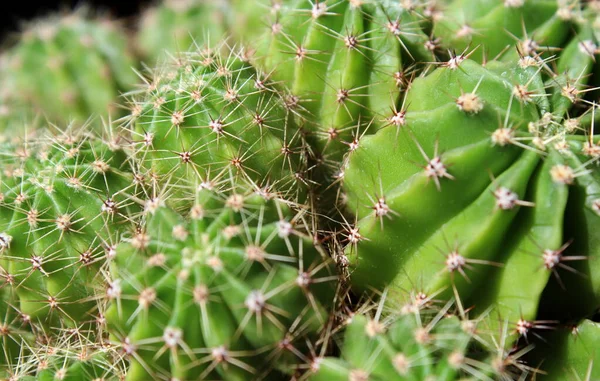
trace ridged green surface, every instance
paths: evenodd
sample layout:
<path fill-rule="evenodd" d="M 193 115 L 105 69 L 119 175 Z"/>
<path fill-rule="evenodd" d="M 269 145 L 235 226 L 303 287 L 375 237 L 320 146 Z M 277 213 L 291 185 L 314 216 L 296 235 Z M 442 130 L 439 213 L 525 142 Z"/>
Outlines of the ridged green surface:
<path fill-rule="evenodd" d="M 288 379 L 309 355 L 310 345 L 326 327 L 334 300 L 336 273 L 325 254 L 315 248 L 310 231 L 310 219 L 305 210 L 295 210 L 294 205 L 276 197 L 257 193 L 258 188 L 242 179 L 224 177 L 212 186 L 197 189 L 192 207 L 184 217 L 155 200 L 147 199 L 145 213 L 136 230 L 132 232 L 118 248 L 106 294 L 112 302 L 106 316 L 114 341 L 118 342 L 131 361 L 126 380 L 131 381 L 170 378 L 189 380 L 224 379 L 229 380 Z"/>
<path fill-rule="evenodd" d="M 358 219 L 356 226 L 347 226 L 344 235 L 347 254 L 352 264 L 352 282 L 357 290 L 390 285 L 396 292 L 395 301 L 406 301 L 410 292 L 421 292 L 444 299 L 456 294 L 479 312 L 494 306 L 499 321 L 511 322 L 513 340 L 547 324 L 536 322 L 540 300 L 547 284 L 566 282 L 572 266 L 590 266 L 592 276 L 584 282 L 597 283 L 595 234 L 580 227 L 600 220 L 598 213 L 588 214 L 589 221 L 571 216 L 592 208 L 598 198 L 597 181 L 598 138 L 572 134 L 567 120 L 548 114 L 556 104 L 545 99 L 542 77 L 536 68 L 489 63 L 485 68 L 467 59 L 456 69 L 442 68 L 414 81 L 406 99 L 412 105 L 403 128 L 383 130 L 362 140 L 357 150 L 350 153 L 344 168 L 344 188 L 347 192 L 347 206 Z M 600 302 L 596 287 L 583 298 L 578 294 L 579 313 L 590 314 Z M 569 197 L 581 191 L 586 192 L 585 201 L 575 204 Z M 558 311 L 565 306 L 555 298 L 547 301 Z M 565 288 L 570 296 L 582 288 L 572 284 Z M 577 238 L 568 232 L 580 229 Z"/>
<path fill-rule="evenodd" d="M 359 312 L 350 314 L 344 323 L 344 332 L 340 356 L 321 358 L 313 361 L 308 379 L 312 381 L 358 381 L 409 380 L 413 381 L 434 380 L 438 381 L 463 380 L 512 380 L 523 379 L 531 368 L 522 363 L 522 353 L 504 351 L 502 347 L 505 333 L 490 331 L 487 318 L 469 319 L 460 305 L 454 306 L 450 303 L 440 305 L 434 300 L 415 294 L 411 304 L 400 310 L 385 311 L 378 309 L 365 313 Z"/>
<path fill-rule="evenodd" d="M 263 74 L 237 58 L 224 56 L 217 53 L 193 52 L 161 67 L 151 74 L 145 94 L 132 102 L 132 111 L 126 125 L 134 145 L 141 168 L 166 181 L 178 185 L 168 190 L 173 204 L 188 196 L 179 191 L 186 187 L 196 187 L 217 177 L 223 173 L 231 173 L 236 177 L 250 179 L 263 188 L 275 187 L 291 199 L 305 194 L 308 185 L 307 168 L 307 148 L 304 142 L 302 131 L 294 121 L 284 98 L 273 89 L 271 82 L 265 79 Z"/>
<path fill-rule="evenodd" d="M 103 280 L 102 268 L 112 255 L 112 246 L 117 242 L 120 227 L 133 211 L 128 201 L 132 176 L 127 173 L 125 153 L 117 146 L 66 130 L 53 134 L 40 132 L 37 138 L 18 143 L 5 143 L 1 150 L 3 171 L 0 186 L 1 201 L 0 206 L 0 262 L 3 285 L 15 295 L 10 307 L 15 313 L 26 315 L 32 324 L 47 328 L 50 336 L 53 329 L 78 326 L 93 319 L 99 301 L 96 297 Z"/>
<path fill-rule="evenodd" d="M 85 16 L 85 10 L 63 16 L 57 15 L 35 20 L 25 28 L 16 44 L 8 50 L 9 70 L 15 85 L 14 96 L 55 123 L 84 122 L 93 116 L 106 118 L 110 110 L 114 117 L 121 111 L 114 107 L 121 92 L 129 90 L 138 80 L 133 71 L 135 63 L 128 49 L 127 40 L 122 31 L 115 23 L 107 19 L 93 19 Z"/>
<path fill-rule="evenodd" d="M 592 381 L 600 379 L 600 339 L 600 323 L 589 320 L 584 320 L 578 325 L 570 330 L 566 330 L 553 334 L 551 341 L 552 345 L 541 348 L 541 352 L 545 354 L 541 369 L 547 374 L 541 374 L 538 378 L 543 381 L 574 380 Z"/>
<path fill-rule="evenodd" d="M 148 9 L 142 15 L 137 36 L 137 45 L 144 58 L 151 67 L 159 61 L 169 56 L 177 57 L 178 55 L 186 52 L 209 47 L 214 45 L 221 41 L 225 35 L 226 27 L 226 1 L 222 0 L 166 0 L 158 5 Z"/>
<path fill-rule="evenodd" d="M 256 2 L 234 1 L 232 6 L 238 17 L 232 26 L 233 34 L 246 44 L 253 63 L 272 76 L 275 81 L 280 81 L 298 101 L 297 112 L 308 121 L 307 127 L 316 155 L 331 160 L 337 160 L 354 138 L 366 132 L 371 133 L 384 126 L 389 125 L 399 100 L 399 94 L 410 75 L 404 72 L 412 62 L 434 61 L 434 55 L 423 45 L 429 38 L 420 28 L 421 21 L 418 15 L 404 10 L 399 2 L 322 1 L 294 0 L 296 1 Z"/>

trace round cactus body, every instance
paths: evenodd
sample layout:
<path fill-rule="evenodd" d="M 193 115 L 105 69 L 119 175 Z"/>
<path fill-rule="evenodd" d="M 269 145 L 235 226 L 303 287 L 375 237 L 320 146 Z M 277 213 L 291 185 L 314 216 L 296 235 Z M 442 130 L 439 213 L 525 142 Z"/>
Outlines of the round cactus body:
<path fill-rule="evenodd" d="M 179 379 L 225 379 L 230 380 L 285 379 L 284 374 L 293 373 L 310 355 L 310 344 L 326 326 L 333 306 L 336 274 L 327 258 L 313 246 L 313 238 L 309 233 L 310 221 L 304 210 L 294 211 L 295 206 L 243 180 L 239 181 L 227 177 L 197 190 L 193 205 L 185 217 L 168 208 L 157 198 L 147 200 L 143 219 L 116 250 L 116 259 L 112 267 L 112 281 L 107 285 L 106 294 L 112 302 L 106 316 L 113 337 L 130 360 L 126 381 L 166 378 Z"/>
<path fill-rule="evenodd" d="M 220 42 L 225 34 L 225 2 L 221 0 L 204 0 L 200 1 L 188 0 L 168 0 L 155 7 L 148 9 L 142 16 L 137 38 L 138 46 L 142 54 L 152 65 L 170 55 L 174 57 L 181 53 L 198 49 L 206 45 L 212 46 Z"/>
<path fill-rule="evenodd" d="M 542 294 L 550 280 L 564 287 L 568 272 L 577 272 L 573 266 L 597 266 L 596 248 L 587 245 L 597 239 L 585 229 L 575 238 L 565 226 L 575 226 L 600 220 L 600 214 L 589 214 L 590 221 L 572 218 L 574 212 L 592 209 L 598 196 L 596 179 L 599 142 L 597 136 L 579 135 L 572 125 L 579 123 L 579 119 L 551 113 L 561 105 L 548 100 L 539 67 L 490 62 L 484 68 L 469 59 L 436 70 L 412 83 L 406 99 L 411 106 L 406 113 L 406 125 L 400 128 L 383 130 L 360 141 L 358 148 L 350 153 L 343 169 L 346 204 L 356 217 L 357 223 L 346 227 L 343 240 L 348 244 L 346 252 L 353 266 L 352 281 L 358 290 L 389 285 L 396 291 L 396 301 L 406 302 L 411 292 L 420 292 L 443 299 L 456 295 L 481 312 L 492 305 L 499 317 L 497 322 L 510 321 L 513 337 L 507 344 L 538 329 L 548 329 L 547 324 L 536 321 Z M 587 309 L 599 305 L 597 295 L 588 295 Z M 576 204 L 570 199 L 579 192 L 587 193 L 586 200 Z M 585 247 L 586 251 L 572 250 L 573 239 Z M 578 288 L 566 287 L 571 292 Z"/>
<path fill-rule="evenodd" d="M 142 168 L 163 179 L 181 185 L 172 188 L 170 201 L 185 198 L 180 190 L 186 187 L 200 186 L 226 172 L 251 180 L 267 190 L 273 186 L 291 198 L 303 195 L 308 184 L 306 154 L 302 130 L 295 124 L 286 99 L 258 72 L 238 58 L 222 56 L 210 49 L 199 53 L 195 52 L 180 58 L 172 65 L 167 65 L 156 71 L 148 83 L 147 92 L 141 98 L 132 100 L 132 113 L 127 124 Z"/>
<path fill-rule="evenodd" d="M 128 50 L 127 42 L 115 24 L 108 20 L 93 20 L 85 17 L 78 12 L 64 16 L 55 16 L 37 20 L 25 28 L 18 42 L 8 51 L 9 69 L 16 85 L 14 96 L 31 106 L 54 122 L 65 123 L 75 120 L 83 122 L 94 116 L 106 116 L 122 91 L 128 91 L 138 81 L 133 71 L 135 64 Z M 112 109 L 113 114 L 118 114 L 118 109 Z"/>
<path fill-rule="evenodd" d="M 501 344 L 505 336 L 497 337 L 496 333 L 488 330 L 487 319 L 469 320 L 459 304 L 456 316 L 451 309 L 453 303 L 448 303 L 440 308 L 432 299 L 422 298 L 424 295 L 413 295 L 412 304 L 400 310 L 390 310 L 385 312 L 380 308 L 369 313 L 352 313 L 345 321 L 345 329 L 340 358 L 327 357 L 316 359 L 312 364 L 309 380 L 316 381 L 410 380 L 414 381 L 433 380 L 443 381 L 460 380 L 513 380 L 528 374 L 531 368 L 522 363 L 521 354 L 505 351 Z"/>
<path fill-rule="evenodd" d="M 130 191 L 132 176 L 127 174 L 125 155 L 116 145 L 69 131 L 62 131 L 57 134 L 50 134 L 15 144 L 6 142 L 2 147 L 2 177 L 0 183 L 0 260 L 2 284 L 16 295 L 10 304 L 12 309 L 30 324 L 51 329 L 46 334 L 52 335 L 52 327 L 76 327 L 94 320 L 98 302 L 95 295 L 103 281 L 102 269 L 114 250 L 113 246 L 118 240 L 119 227 L 132 211 L 126 200 Z"/>
<path fill-rule="evenodd" d="M 410 76 L 410 70 L 406 70 L 411 63 L 433 61 L 435 56 L 424 44 L 430 40 L 421 29 L 421 19 L 397 2 L 329 1 L 300 1 L 263 1 L 255 2 L 235 1 L 232 6 L 241 19 L 232 24 L 232 31 L 247 47 L 246 52 L 252 61 L 276 81 L 283 83 L 297 100 L 297 110 L 308 122 L 306 127 L 310 134 L 316 155 L 326 160 L 337 160 L 356 136 L 371 133 L 390 123 L 389 118 L 395 112 L 400 93 Z"/>

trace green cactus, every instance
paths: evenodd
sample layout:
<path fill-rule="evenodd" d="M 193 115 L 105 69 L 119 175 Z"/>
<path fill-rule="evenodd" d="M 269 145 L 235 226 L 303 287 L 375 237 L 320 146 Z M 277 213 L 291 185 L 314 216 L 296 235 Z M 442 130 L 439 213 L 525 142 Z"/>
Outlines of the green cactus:
<path fill-rule="evenodd" d="M 347 193 L 346 205 L 356 217 L 357 225 L 347 225 L 344 233 L 348 256 L 353 266 L 352 280 L 357 290 L 390 285 L 397 291 L 396 301 L 405 301 L 412 290 L 446 299 L 456 293 L 469 305 L 474 304 L 480 312 L 491 306 L 496 307 L 501 320 L 512 323 L 514 336 L 507 344 L 535 329 L 548 329 L 547 323 L 535 321 L 540 300 L 549 278 L 560 281 L 576 261 L 591 255 L 589 263 L 597 263 L 596 248 L 590 245 L 596 238 L 591 231 L 583 231 L 576 237 L 569 236 L 564 225 L 582 227 L 583 219 L 567 218 L 583 209 L 593 211 L 597 194 L 596 165 L 599 149 L 598 137 L 588 135 L 572 135 L 579 120 L 550 112 L 561 107 L 558 102 L 548 102 L 539 67 L 489 62 L 484 68 L 469 59 L 436 70 L 412 83 L 405 100 L 411 106 L 406 115 L 406 126 L 398 129 L 386 129 L 363 139 L 349 155 L 343 171 L 344 188 Z M 584 202 L 575 205 L 568 197 L 582 187 L 588 195 Z M 597 294 L 577 303 L 593 308 L 600 302 Z M 579 240 L 586 250 L 570 254 L 571 239 Z M 590 221 L 595 223 L 600 217 L 595 212 Z M 594 282 L 600 277 L 600 273 L 593 273 Z"/>
<path fill-rule="evenodd" d="M 93 20 L 85 15 L 85 9 L 64 16 L 56 15 L 37 20 L 26 26 L 16 44 L 8 51 L 9 69 L 13 77 L 16 88 L 14 96 L 37 110 L 56 123 L 66 123 L 75 120 L 82 122 L 93 116 L 107 116 L 110 108 L 115 115 L 119 111 L 113 107 L 120 92 L 129 90 L 138 81 L 133 70 L 135 63 L 128 49 L 126 40 L 115 23 L 107 19 L 99 19 Z"/>
<path fill-rule="evenodd" d="M 583 18 L 579 2 L 573 2 L 550 0 L 507 0 L 503 1 L 487 0 L 482 1 L 456 0 L 443 4 L 439 4 L 433 10 L 433 35 L 437 37 L 442 47 L 460 52 L 475 48 L 478 50 L 470 57 L 481 62 L 485 59 L 489 60 L 507 53 L 512 57 L 516 51 L 512 48 L 516 43 L 521 53 L 526 56 L 542 53 L 549 48 L 553 50 L 560 47 L 564 40 L 569 34 L 569 29 Z"/>
<path fill-rule="evenodd" d="M 541 368 L 544 372 L 539 376 L 539 380 L 544 381 L 558 380 L 579 381 L 590 381 L 600 379 L 600 348 L 597 346 L 600 341 L 600 324 L 589 320 L 585 320 L 578 325 L 570 330 L 563 330 L 552 335 L 547 344 L 541 343 L 542 349 L 541 353 L 536 356 L 543 359 Z"/>
<path fill-rule="evenodd" d="M 179 191 L 190 186 L 198 186 L 211 181 L 223 172 L 233 172 L 235 176 L 250 179 L 266 189 L 274 186 L 291 198 L 298 197 L 305 193 L 308 183 L 306 153 L 302 130 L 297 127 L 288 104 L 289 100 L 276 91 L 265 77 L 239 58 L 220 55 L 217 48 L 213 51 L 193 52 L 179 58 L 174 63 L 160 67 L 149 80 L 144 96 L 132 99 L 132 111 L 126 122 L 141 168 L 165 180 L 177 184 L 171 191 L 170 202 L 174 204 L 187 196 Z"/>
<path fill-rule="evenodd" d="M 57 380 L 68 381 L 95 380 L 102 381 L 118 381 L 122 380 L 126 373 L 126 367 L 121 354 L 114 348 L 96 348 L 94 344 L 87 343 L 76 340 L 74 344 L 70 342 L 59 342 L 59 346 L 46 348 L 44 352 L 36 353 L 33 357 L 33 361 L 38 364 L 35 380 L 42 381 L 52 381 Z"/>
<path fill-rule="evenodd" d="M 468 320 L 459 306 L 459 315 L 454 315 L 450 310 L 452 303 L 448 303 L 440 309 L 434 303 L 431 299 L 422 299 L 423 295 L 414 295 L 412 304 L 401 310 L 382 313 L 381 304 L 375 312 L 351 314 L 345 322 L 345 331 L 340 358 L 325 357 L 314 360 L 311 367 L 313 374 L 307 379 L 315 381 L 411 380 L 415 381 L 432 380 L 436 381 L 465 379 L 482 380 L 515 380 L 522 376 L 533 373 L 533 369 L 521 362 L 522 353 L 508 353 L 501 346 L 502 337 L 497 338 L 486 330 L 486 319 Z"/>
<path fill-rule="evenodd" d="M 48 341 L 39 341 L 29 347 L 31 353 L 20 356 L 20 363 L 13 366 L 9 371 L 9 380 L 30 381 L 80 381 L 84 380 L 97 381 L 121 381 L 126 373 L 126 364 L 120 352 L 106 342 L 97 341 L 96 334 L 87 331 L 71 329 L 62 331 L 55 337 Z"/>
<path fill-rule="evenodd" d="M 38 138 L 24 141 L 17 144 L 5 143 L 1 148 L 2 172 L 0 183 L 0 265 L 3 286 L 15 293 L 9 309 L 51 335 L 54 329 L 74 328 L 93 321 L 106 261 L 113 256 L 120 226 L 135 210 L 128 200 L 134 190 L 131 185 L 132 175 L 127 173 L 127 158 L 115 140 L 99 139 L 69 130 L 40 134 Z"/>
<path fill-rule="evenodd" d="M 30 354 L 29 347 L 35 340 L 34 335 L 30 328 L 30 321 L 26 315 L 19 314 L 15 306 L 18 302 L 18 298 L 12 288 L 6 287 L 4 270 L 0 266 L 0 279 L 2 279 L 3 285 L 0 289 L 0 328 L 0 377 L 9 379 L 12 371 L 22 365 L 21 360 Z"/>
<path fill-rule="evenodd" d="M 226 175 L 209 185 L 197 189 L 192 207 L 184 218 L 164 205 L 164 199 L 157 197 L 144 200 L 145 212 L 140 222 L 117 248 L 111 279 L 105 293 L 112 302 L 106 314 L 109 328 L 118 344 L 131 361 L 126 381 L 167 378 L 247 380 L 254 379 L 285 379 L 284 374 L 293 373 L 308 355 L 307 342 L 317 339 L 320 331 L 326 327 L 333 304 L 337 275 L 325 255 L 314 246 L 309 217 L 303 207 L 278 198 L 275 193 L 267 194 L 256 184 Z"/>
<path fill-rule="evenodd" d="M 225 34 L 225 2 L 221 0 L 205 0 L 201 1 L 185 0 L 166 0 L 160 4 L 145 11 L 141 17 L 137 39 L 137 45 L 145 59 L 149 60 L 148 64 L 154 64 L 169 55 L 176 57 L 179 53 L 202 48 L 206 45 L 213 46 L 220 42 Z"/>
<path fill-rule="evenodd" d="M 425 45 L 430 39 L 421 29 L 421 18 L 403 7 L 399 2 L 341 1 L 311 1 L 305 0 L 265 1 L 233 1 L 232 7 L 239 16 L 232 24 L 232 33 L 247 45 L 246 52 L 253 62 L 275 80 L 284 84 L 297 99 L 299 113 L 305 117 L 316 155 L 326 160 L 338 160 L 349 144 L 366 130 L 373 132 L 384 126 L 395 123 L 394 117 L 399 110 L 395 108 L 400 92 L 410 78 L 410 63 L 434 61 L 434 55 Z"/>

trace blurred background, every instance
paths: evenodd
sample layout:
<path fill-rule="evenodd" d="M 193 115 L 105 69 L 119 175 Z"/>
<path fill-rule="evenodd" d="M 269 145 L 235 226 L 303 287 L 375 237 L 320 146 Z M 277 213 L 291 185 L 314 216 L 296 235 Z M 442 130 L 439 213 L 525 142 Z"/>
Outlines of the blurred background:
<path fill-rule="evenodd" d="M 0 37 L 3 39 L 11 33 L 19 30 L 19 25 L 23 22 L 38 16 L 42 16 L 50 12 L 54 12 L 64 10 L 74 9 L 83 5 L 106 12 L 118 18 L 127 18 L 132 16 L 139 12 L 139 10 L 153 3 L 151 0 L 96 0 L 79 1 L 73 0 L 69 1 L 65 0 L 60 1 L 44 0 L 37 2 L 33 2 L 18 0 L 9 2 L 5 0 L 0 7 Z"/>

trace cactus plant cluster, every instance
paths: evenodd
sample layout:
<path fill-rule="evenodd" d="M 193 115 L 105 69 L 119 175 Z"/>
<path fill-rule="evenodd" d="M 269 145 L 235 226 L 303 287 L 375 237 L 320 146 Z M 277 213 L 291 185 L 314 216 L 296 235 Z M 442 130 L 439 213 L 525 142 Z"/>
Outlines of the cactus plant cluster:
<path fill-rule="evenodd" d="M 110 113 L 118 114 L 117 99 L 119 93 L 129 89 L 138 81 L 133 69 L 136 65 L 123 32 L 119 26 L 108 18 L 92 18 L 89 11 L 83 8 L 68 15 L 57 14 L 25 25 L 21 34 L 11 48 L 2 55 L 3 76 L 11 77 L 3 79 L 3 93 L 14 102 L 27 105 L 31 113 L 39 112 L 53 122 L 65 124 L 74 120 L 84 122 L 95 116 L 107 117 Z"/>
<path fill-rule="evenodd" d="M 30 23 L 0 56 L 0 378 L 11 380 L 332 380 L 336 381 L 399 380 L 598 380 L 600 285 L 600 139 L 598 132 L 600 6 L 598 1 L 536 0 L 292 0 L 214 1 L 166 0 L 141 15 L 136 36 L 130 40 L 115 22 L 82 17 L 83 11 Z"/>

